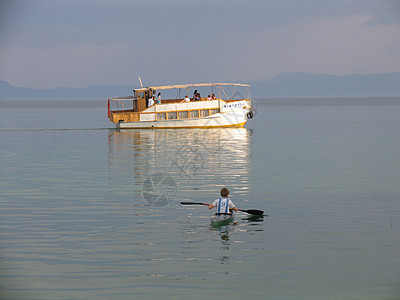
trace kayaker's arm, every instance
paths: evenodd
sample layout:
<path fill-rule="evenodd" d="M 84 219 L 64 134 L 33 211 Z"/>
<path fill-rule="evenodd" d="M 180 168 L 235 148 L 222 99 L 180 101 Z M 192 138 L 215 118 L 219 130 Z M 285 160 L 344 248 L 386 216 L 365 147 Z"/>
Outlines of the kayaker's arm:
<path fill-rule="evenodd" d="M 231 209 L 237 212 L 239 210 L 235 207 L 237 206 L 235 206 Z"/>
<path fill-rule="evenodd" d="M 210 209 L 214 208 L 214 206 L 211 202 L 208 207 Z"/>

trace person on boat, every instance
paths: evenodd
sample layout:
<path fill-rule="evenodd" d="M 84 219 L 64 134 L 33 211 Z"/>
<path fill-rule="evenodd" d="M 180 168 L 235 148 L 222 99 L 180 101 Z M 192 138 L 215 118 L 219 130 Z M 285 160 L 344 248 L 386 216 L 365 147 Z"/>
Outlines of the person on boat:
<path fill-rule="evenodd" d="M 193 94 L 193 101 L 195 101 L 197 97 L 197 90 L 195 90 Z"/>
<path fill-rule="evenodd" d="M 157 104 L 161 104 L 161 92 L 159 92 L 157 98 Z"/>
<path fill-rule="evenodd" d="M 207 100 L 212 100 L 212 98 L 209 94 Z"/>
<path fill-rule="evenodd" d="M 190 102 L 190 97 L 189 99 L 188 95 L 186 95 L 184 101 L 186 102 Z"/>
<path fill-rule="evenodd" d="M 226 188 L 222 188 L 220 192 L 221 198 L 215 200 L 213 203 L 209 204 L 209 209 L 211 209 L 217 206 L 217 210 L 216 215 L 220 215 L 222 214 L 229 215 L 233 214 L 231 210 L 238 211 L 238 210 L 235 205 L 229 198 L 229 190 Z"/>
<path fill-rule="evenodd" d="M 213 93 L 211 98 L 213 99 L 211 100 L 215 100 L 216 98 L 215 94 Z"/>
<path fill-rule="evenodd" d="M 148 107 L 150 107 L 155 104 L 154 103 L 153 97 L 150 97 L 148 100 Z"/>

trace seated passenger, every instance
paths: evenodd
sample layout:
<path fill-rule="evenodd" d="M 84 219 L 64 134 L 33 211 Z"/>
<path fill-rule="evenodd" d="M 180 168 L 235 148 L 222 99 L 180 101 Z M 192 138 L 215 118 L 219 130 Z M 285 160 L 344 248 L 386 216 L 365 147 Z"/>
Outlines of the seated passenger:
<path fill-rule="evenodd" d="M 212 98 L 209 94 L 207 100 L 212 100 Z"/>
<path fill-rule="evenodd" d="M 211 98 L 213 99 L 211 100 L 215 100 L 216 98 L 215 94 L 213 93 Z"/>
<path fill-rule="evenodd" d="M 186 95 L 184 101 L 185 102 L 190 102 L 190 97 L 189 99 L 188 95 Z"/>

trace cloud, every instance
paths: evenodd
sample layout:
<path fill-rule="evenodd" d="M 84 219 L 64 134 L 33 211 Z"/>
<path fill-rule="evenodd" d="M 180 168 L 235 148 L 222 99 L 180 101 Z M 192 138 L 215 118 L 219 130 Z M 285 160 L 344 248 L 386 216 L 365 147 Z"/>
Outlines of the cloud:
<path fill-rule="evenodd" d="M 254 36 L 243 42 L 236 54 L 247 52 L 244 63 L 240 66 L 250 79 L 262 79 L 283 72 L 303 72 L 333 74 L 396 72 L 400 70 L 400 52 L 398 51 L 400 43 L 400 25 L 368 25 L 375 18 L 371 15 L 350 15 L 345 17 L 325 19 L 317 18 L 309 22 L 305 22 L 278 29 L 266 30 L 261 34 Z"/>
<path fill-rule="evenodd" d="M 16 28 L 0 32 L 0 79 L 9 81 L 16 85 L 40 88 L 47 88 L 63 86 L 80 87 L 103 84 L 132 84 L 139 75 L 147 83 L 156 84 L 208 81 L 245 81 L 268 78 L 283 72 L 304 72 L 334 74 L 388 72 L 400 71 L 399 21 L 383 22 L 385 16 L 396 16 L 396 10 L 387 11 L 395 6 L 391 0 L 385 0 L 379 5 L 373 0 L 356 1 L 338 0 L 334 3 L 314 0 L 295 1 L 291 0 L 251 1 L 221 0 L 184 1 L 180 0 L 162 1 L 155 0 L 143 1 L 66 1 L 58 2 L 39 0 L 13 18 L 8 17 L 7 28 L 13 28 L 12 24 L 19 24 Z"/>
<path fill-rule="evenodd" d="M 8 53 L 8 60 L 2 64 L 7 72 L 8 78 L 14 78 L 23 82 L 29 82 L 28 86 L 38 88 L 71 87 L 81 88 L 93 84 L 120 84 L 121 76 L 128 76 L 122 83 L 128 83 L 130 78 L 138 78 L 134 75 L 128 73 L 127 69 L 132 68 L 132 62 L 137 61 L 134 51 L 129 51 L 129 48 L 123 48 L 112 45 L 88 45 L 82 44 L 73 46 L 53 47 L 45 48 L 1 47 L 0 51 Z M 119 60 L 114 58 L 126 57 L 128 60 Z"/>

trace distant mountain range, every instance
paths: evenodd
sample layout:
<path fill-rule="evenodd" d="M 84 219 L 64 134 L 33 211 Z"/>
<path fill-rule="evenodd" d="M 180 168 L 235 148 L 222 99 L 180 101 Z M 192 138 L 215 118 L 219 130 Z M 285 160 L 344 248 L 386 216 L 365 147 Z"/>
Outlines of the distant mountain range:
<path fill-rule="evenodd" d="M 343 97 L 400 96 L 400 72 L 395 73 L 373 74 L 362 75 L 356 74 L 336 76 L 337 75 L 317 75 L 306 73 L 283 73 L 266 80 L 251 82 L 252 97 L 257 98 L 304 97 Z M 62 87 L 50 89 L 36 89 L 19 87 L 13 86 L 5 81 L 0 81 L 0 100 L 20 100 L 39 99 L 43 100 L 52 99 L 105 99 L 110 97 L 132 95 L 133 86 L 91 86 L 79 89 Z"/>
<path fill-rule="evenodd" d="M 37 89 L 18 87 L 12 85 L 5 81 L 0 81 L 0 100 L 28 100 L 35 99 L 39 100 L 60 99 L 105 99 L 110 97 L 132 95 L 132 87 L 124 86 L 91 86 L 79 89 L 63 87 L 50 89 Z"/>

